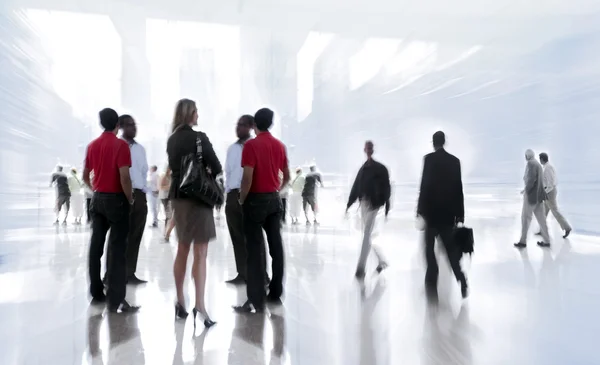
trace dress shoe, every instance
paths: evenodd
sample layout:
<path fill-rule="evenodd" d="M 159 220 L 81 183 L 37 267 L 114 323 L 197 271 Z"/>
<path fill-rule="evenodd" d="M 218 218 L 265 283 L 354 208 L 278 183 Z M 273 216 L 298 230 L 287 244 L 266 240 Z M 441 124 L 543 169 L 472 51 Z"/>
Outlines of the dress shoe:
<path fill-rule="evenodd" d="M 541 232 L 536 232 L 535 235 L 538 236 L 542 236 L 542 232 L 540 231 Z"/>
<path fill-rule="evenodd" d="M 538 246 L 546 248 L 546 247 L 550 247 L 551 245 L 550 243 L 542 242 L 544 241 L 541 241 L 537 242 L 537 244 Z"/>
<path fill-rule="evenodd" d="M 564 233 L 563 237 L 565 240 L 570 234 L 572 230 L 571 229 L 567 229 L 566 231 L 565 229 L 565 235 Z"/>
<path fill-rule="evenodd" d="M 515 243 L 514 246 L 517 248 L 521 249 L 526 248 L 527 245 L 525 243 L 517 242 L 519 243 Z"/>
<path fill-rule="evenodd" d="M 356 279 L 361 280 L 365 278 L 365 274 L 366 275 L 364 270 L 357 270 L 355 274 Z"/>
<path fill-rule="evenodd" d="M 245 303 L 240 306 L 235 306 L 233 307 L 234 311 L 235 311 L 239 313 L 252 313 L 253 309 L 256 313 L 263 313 L 264 311 L 264 306 L 255 307 L 248 299 Z"/>
<path fill-rule="evenodd" d="M 376 272 L 379 274 L 383 271 L 388 268 L 389 265 L 385 262 L 383 262 L 379 264 L 376 269 Z"/>
<path fill-rule="evenodd" d="M 99 304 L 107 302 L 106 301 L 106 295 L 102 293 L 101 295 L 92 296 L 92 299 L 91 304 L 96 305 L 94 304 Z"/>
<path fill-rule="evenodd" d="M 127 281 L 127 284 L 136 285 L 146 284 L 147 282 L 148 281 L 144 280 L 138 278 L 134 275 L 133 275 L 129 277 Z"/>
<path fill-rule="evenodd" d="M 246 284 L 246 280 L 241 276 L 239 275 L 232 279 L 227 281 L 224 283 L 235 285 L 241 285 Z"/>
<path fill-rule="evenodd" d="M 130 305 L 127 301 L 124 300 L 121 304 L 115 306 L 113 305 L 109 305 L 108 310 L 112 313 L 124 313 L 122 314 L 130 313 L 134 313 L 138 311 L 139 311 L 140 307 L 138 306 L 134 306 Z"/>

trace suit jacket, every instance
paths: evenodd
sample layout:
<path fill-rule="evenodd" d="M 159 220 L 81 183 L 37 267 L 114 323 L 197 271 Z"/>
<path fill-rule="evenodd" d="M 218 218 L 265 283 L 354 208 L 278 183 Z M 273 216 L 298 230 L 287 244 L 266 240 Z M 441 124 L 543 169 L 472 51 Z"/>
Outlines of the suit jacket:
<path fill-rule="evenodd" d="M 460 160 L 443 149 L 438 150 L 425 156 L 419 197 L 418 202 L 417 213 L 423 217 L 428 225 L 434 226 L 447 225 L 453 225 L 457 222 L 464 222 L 464 200 L 462 184 Z"/>
<path fill-rule="evenodd" d="M 536 160 L 532 158 L 531 160 L 527 161 L 526 171 L 524 177 L 525 189 L 525 193 L 529 204 L 534 205 L 540 203 L 546 199 L 546 193 L 544 188 L 543 177 L 543 168 L 541 164 Z"/>

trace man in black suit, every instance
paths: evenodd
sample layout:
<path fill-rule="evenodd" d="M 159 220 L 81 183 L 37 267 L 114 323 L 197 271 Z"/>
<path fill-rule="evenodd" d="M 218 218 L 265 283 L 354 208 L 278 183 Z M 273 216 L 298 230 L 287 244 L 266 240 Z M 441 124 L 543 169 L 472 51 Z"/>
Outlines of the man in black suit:
<path fill-rule="evenodd" d="M 467 280 L 460 266 L 461 250 L 453 243 L 453 231 L 456 224 L 464 222 L 464 199 L 462 186 L 460 160 L 444 150 L 445 134 L 439 130 L 433 136 L 433 144 L 435 151 L 425 156 L 422 178 L 418 203 L 417 214 L 423 217 L 426 223 L 425 234 L 425 255 L 427 263 L 425 282 L 428 292 L 435 292 L 437 287 L 438 266 L 434 251 L 435 239 L 439 236 L 443 244 L 450 262 L 451 267 L 457 279 L 461 285 L 461 292 L 464 299 L 468 294 Z"/>

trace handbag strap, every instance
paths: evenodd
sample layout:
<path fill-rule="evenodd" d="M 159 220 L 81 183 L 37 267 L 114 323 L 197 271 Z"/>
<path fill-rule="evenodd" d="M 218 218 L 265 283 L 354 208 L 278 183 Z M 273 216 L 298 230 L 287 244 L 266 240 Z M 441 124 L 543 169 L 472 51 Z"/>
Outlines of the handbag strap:
<path fill-rule="evenodd" d="M 202 149 L 202 145 L 201 141 L 200 134 L 197 134 L 196 139 L 196 155 L 197 161 L 201 163 L 203 162 Z"/>

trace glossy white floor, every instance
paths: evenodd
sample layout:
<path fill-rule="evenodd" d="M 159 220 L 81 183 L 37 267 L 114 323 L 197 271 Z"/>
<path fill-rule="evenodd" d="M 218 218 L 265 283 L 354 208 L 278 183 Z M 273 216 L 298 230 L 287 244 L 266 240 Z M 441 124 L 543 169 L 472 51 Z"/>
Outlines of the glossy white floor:
<path fill-rule="evenodd" d="M 360 238 L 352 219 L 344 224 L 338 213 L 325 215 L 320 228 L 284 228 L 284 236 L 287 259 L 286 295 L 283 306 L 271 308 L 266 315 L 242 315 L 234 313 L 230 306 L 245 300 L 245 290 L 224 284 L 225 280 L 235 275 L 232 249 L 225 226 L 218 228 L 218 240 L 210 244 L 209 261 L 208 308 L 217 325 L 205 332 L 201 324 L 195 332 L 190 315 L 187 322 L 175 322 L 173 316 L 174 288 L 171 269 L 176 245 L 161 242 L 162 230 L 147 229 L 140 254 L 138 276 L 150 281 L 146 286 L 128 287 L 128 300 L 143 307 L 137 315 L 109 315 L 102 306 L 90 306 L 87 291 L 87 268 L 86 257 L 89 233 L 84 227 L 13 229 L 4 232 L 0 254 L 0 364 L 244 364 L 337 364 L 341 365 L 364 364 L 599 364 L 596 336 L 600 331 L 600 286 L 598 278 L 600 263 L 600 239 L 575 234 L 568 240 L 562 240 L 556 222 L 550 218 L 554 239 L 552 249 L 540 249 L 532 243 L 522 253 L 511 247 L 519 232 L 519 205 L 517 200 L 490 203 L 487 209 L 472 209 L 468 224 L 475 228 L 477 248 L 472 262 L 462 262 L 470 276 L 471 296 L 464 302 L 445 262 L 441 259 L 439 307 L 429 307 L 424 299 L 420 233 L 416 231 L 410 210 L 398 211 L 376 237 L 392 265 L 382 276 L 368 275 L 363 286 L 353 279 Z"/>

